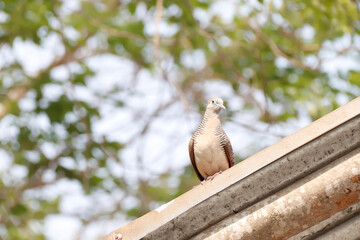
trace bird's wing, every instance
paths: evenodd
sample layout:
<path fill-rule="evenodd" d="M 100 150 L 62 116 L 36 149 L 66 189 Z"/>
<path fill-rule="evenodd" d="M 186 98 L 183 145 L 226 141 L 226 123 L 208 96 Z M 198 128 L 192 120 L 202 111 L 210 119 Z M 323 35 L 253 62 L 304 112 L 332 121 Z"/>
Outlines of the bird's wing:
<path fill-rule="evenodd" d="M 224 143 L 225 141 L 224 148 L 225 152 L 229 165 L 229 167 L 232 167 L 235 163 L 234 159 L 234 155 L 231 143 L 229 139 L 225 133 L 224 134 Z"/>
<path fill-rule="evenodd" d="M 194 145 L 194 140 L 195 139 L 191 138 L 189 144 L 189 154 L 191 161 L 193 167 L 197 176 L 200 180 L 201 181 L 205 180 L 204 179 L 199 172 L 197 168 L 195 160 Z"/>

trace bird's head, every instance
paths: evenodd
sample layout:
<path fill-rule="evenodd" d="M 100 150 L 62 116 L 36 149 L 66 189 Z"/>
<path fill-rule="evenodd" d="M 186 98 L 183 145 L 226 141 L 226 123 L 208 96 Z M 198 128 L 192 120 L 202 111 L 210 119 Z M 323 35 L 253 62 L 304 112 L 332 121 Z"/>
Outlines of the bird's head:
<path fill-rule="evenodd" d="M 222 110 L 220 109 L 226 109 L 224 105 L 223 104 L 223 100 L 221 98 L 217 97 L 215 97 L 211 98 L 208 102 L 207 106 L 207 110 L 210 110 L 216 113 L 218 113 Z"/>

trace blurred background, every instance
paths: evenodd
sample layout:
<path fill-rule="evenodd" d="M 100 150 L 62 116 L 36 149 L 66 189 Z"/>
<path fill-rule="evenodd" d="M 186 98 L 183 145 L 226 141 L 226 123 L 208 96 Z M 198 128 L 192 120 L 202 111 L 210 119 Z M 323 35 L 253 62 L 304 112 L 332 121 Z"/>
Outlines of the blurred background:
<path fill-rule="evenodd" d="M 206 102 L 210 97 L 217 96 L 224 99 L 227 110 L 222 113 L 223 126 L 232 142 L 237 163 L 355 98 L 360 94 L 360 35 L 359 2 L 355 0 L 302 1 L 292 0 L 257 1 L 229 0 L 134 1 L 62 0 L 7 0 L 0 3 L 0 239 L 44 239 L 57 240 L 96 239 L 180 195 L 200 183 L 192 169 L 188 155 L 188 141 L 200 123 Z"/>

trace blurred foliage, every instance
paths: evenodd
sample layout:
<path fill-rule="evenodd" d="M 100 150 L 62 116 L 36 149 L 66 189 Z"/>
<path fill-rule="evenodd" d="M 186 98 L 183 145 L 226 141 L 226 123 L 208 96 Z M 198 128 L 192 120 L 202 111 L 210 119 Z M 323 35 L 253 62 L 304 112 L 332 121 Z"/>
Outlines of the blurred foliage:
<path fill-rule="evenodd" d="M 78 216 L 85 225 L 97 220 L 115 218 L 119 212 L 128 219 L 141 216 L 152 208 L 168 201 L 191 189 L 198 182 L 190 165 L 179 177 L 164 173 L 156 177 L 156 181 L 141 179 L 131 183 L 113 173 L 109 160 L 122 164 L 121 152 L 128 144 L 111 141 L 105 136 L 94 136 L 94 121 L 101 119 L 99 104 L 79 99 L 74 92 L 77 88 L 89 88 L 89 80 L 95 74 L 86 61 L 93 56 L 110 55 L 120 56 L 132 62 L 138 70 L 146 69 L 154 73 L 162 70 L 164 79 L 173 84 L 177 96 L 195 104 L 202 110 L 206 93 L 201 83 L 215 81 L 231 86 L 233 93 L 245 102 L 241 110 L 258 109 L 260 121 L 271 123 L 284 122 L 299 115 L 299 108 L 305 109 L 312 119 L 316 119 L 339 106 L 339 97 L 350 101 L 359 93 L 360 73 L 356 70 L 330 75 L 323 67 L 325 51 L 332 51 L 330 58 L 350 55 L 359 61 L 360 38 L 359 3 L 350 0 L 308 1 L 288 0 L 253 2 L 251 6 L 247 1 L 230 1 L 234 14 L 229 12 L 229 19 L 223 17 L 221 1 L 164 1 L 161 23 L 167 27 L 169 33 L 160 35 L 159 45 L 153 44 L 157 32 L 147 30 L 148 24 L 155 23 L 156 1 L 87 1 L 8 0 L 0 2 L 0 51 L 11 51 L 20 41 L 42 48 L 49 37 L 56 37 L 59 42 L 55 56 L 48 65 L 35 73 L 26 70 L 23 63 L 17 58 L 2 61 L 0 76 L 0 121 L 6 121 L 12 133 L 1 139 L 1 148 L 12 160 L 8 172 L 0 172 L 0 239 L 44 239 L 43 225 L 46 215 L 59 213 L 60 197 L 51 198 L 33 193 L 65 179 L 77 182 L 87 196 L 100 191 L 111 192 L 118 188 L 125 194 L 111 211 L 105 210 L 86 216 Z M 128 90 L 115 88 L 96 97 L 112 102 L 118 108 L 125 108 L 124 99 L 114 97 L 116 93 Z M 168 72 L 161 67 L 172 62 L 178 74 L 177 82 L 167 80 Z M 68 75 L 65 80 L 57 80 L 53 72 L 62 67 Z M 189 65 L 184 59 L 188 56 L 200 56 L 199 64 Z M 126 208 L 124 202 L 128 196 L 134 197 L 133 206 Z M 24 108 L 19 103 L 23 101 L 34 101 L 34 107 Z M 56 88 L 58 93 L 51 96 L 45 94 L 47 88 Z M 333 45 L 342 38 L 347 38 L 345 47 Z M 13 179 L 11 172 L 20 172 L 22 177 Z M 277 105 L 281 110 L 273 111 L 268 105 Z M 265 101 L 259 100 L 258 93 L 262 94 Z M 228 111 L 229 116 L 235 113 Z M 77 70 L 71 68 L 75 65 Z"/>

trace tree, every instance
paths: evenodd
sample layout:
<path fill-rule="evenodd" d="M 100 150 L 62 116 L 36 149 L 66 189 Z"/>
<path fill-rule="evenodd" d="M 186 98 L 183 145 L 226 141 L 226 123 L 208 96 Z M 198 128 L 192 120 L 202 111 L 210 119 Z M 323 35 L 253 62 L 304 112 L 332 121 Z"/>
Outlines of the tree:
<path fill-rule="evenodd" d="M 83 238 L 93 223 L 108 225 L 114 220 L 116 226 L 137 217 L 185 192 L 198 182 L 187 158 L 186 146 L 190 135 L 197 125 L 206 100 L 210 94 L 219 94 L 230 106 L 225 118 L 233 136 L 240 134 L 252 136 L 257 139 L 264 135 L 272 139 L 257 144 L 247 143 L 241 148 L 233 143 L 238 161 L 277 140 L 300 126 L 299 121 L 309 122 L 320 117 L 359 95 L 360 72 L 356 62 L 359 58 L 359 3 L 355 1 L 264 1 L 254 2 L 232 1 L 60 1 L 8 1 L 0 1 L 0 52 L 1 56 L 0 153 L 2 164 L 0 171 L 0 237 L 7 239 L 44 239 L 46 218 L 52 214 L 70 215 L 82 222 L 77 238 Z M 77 210 L 67 211 L 65 202 L 71 191 L 58 192 L 54 190 L 63 186 L 74 186 L 82 197 Z M 104 234 L 112 229 L 101 227 L 97 234 Z"/>

